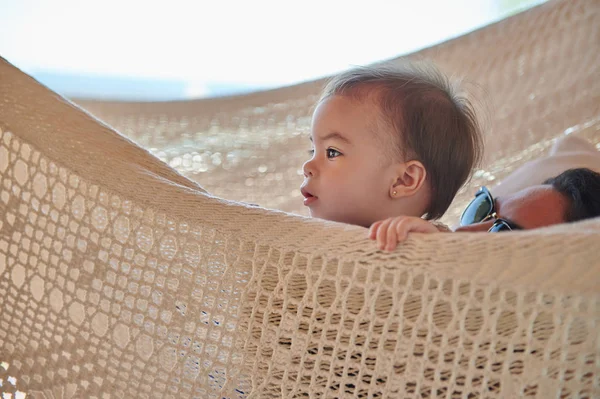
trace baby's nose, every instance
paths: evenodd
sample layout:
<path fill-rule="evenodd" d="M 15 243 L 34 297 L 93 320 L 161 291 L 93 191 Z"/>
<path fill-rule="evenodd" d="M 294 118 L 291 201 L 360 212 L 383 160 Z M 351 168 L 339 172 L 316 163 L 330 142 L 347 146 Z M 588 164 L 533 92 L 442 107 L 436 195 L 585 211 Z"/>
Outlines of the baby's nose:
<path fill-rule="evenodd" d="M 314 169 L 312 161 L 308 161 L 304 163 L 303 168 L 303 172 L 305 177 L 312 177 L 314 174 Z"/>

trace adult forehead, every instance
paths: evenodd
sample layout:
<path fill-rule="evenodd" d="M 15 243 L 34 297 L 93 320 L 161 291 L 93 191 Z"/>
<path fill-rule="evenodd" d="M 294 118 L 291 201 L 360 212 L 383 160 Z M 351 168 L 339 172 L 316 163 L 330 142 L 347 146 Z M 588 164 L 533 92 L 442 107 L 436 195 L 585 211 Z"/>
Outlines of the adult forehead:
<path fill-rule="evenodd" d="M 569 205 L 569 200 L 550 185 L 538 185 L 526 188 L 516 193 L 496 198 L 496 210 L 499 216 L 510 219 L 526 228 L 542 227 L 546 225 L 562 223 L 566 220 L 565 216 Z"/>

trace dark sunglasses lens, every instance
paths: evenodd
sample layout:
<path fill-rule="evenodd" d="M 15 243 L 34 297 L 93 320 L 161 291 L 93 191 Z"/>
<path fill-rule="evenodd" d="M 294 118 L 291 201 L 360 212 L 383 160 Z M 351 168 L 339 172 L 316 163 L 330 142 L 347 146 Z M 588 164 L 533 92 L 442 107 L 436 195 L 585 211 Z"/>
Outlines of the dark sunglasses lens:
<path fill-rule="evenodd" d="M 467 207 L 463 213 L 461 217 L 460 224 L 463 226 L 481 222 L 484 219 L 492 212 L 493 205 L 489 196 L 484 193 L 480 193 Z"/>
<path fill-rule="evenodd" d="M 513 230 L 510 225 L 505 222 L 501 220 L 499 220 L 490 228 L 488 232 L 494 233 L 497 232 L 504 232 L 511 231 Z"/>

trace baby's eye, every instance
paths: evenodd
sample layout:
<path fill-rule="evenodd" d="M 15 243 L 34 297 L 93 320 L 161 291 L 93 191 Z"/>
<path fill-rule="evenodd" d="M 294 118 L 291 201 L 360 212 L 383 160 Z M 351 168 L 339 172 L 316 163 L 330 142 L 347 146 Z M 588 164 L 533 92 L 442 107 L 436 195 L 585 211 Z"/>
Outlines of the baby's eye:
<path fill-rule="evenodd" d="M 335 158 L 343 154 L 340 153 L 340 152 L 332 148 L 328 148 L 326 154 L 327 152 L 327 158 L 330 159 Z"/>

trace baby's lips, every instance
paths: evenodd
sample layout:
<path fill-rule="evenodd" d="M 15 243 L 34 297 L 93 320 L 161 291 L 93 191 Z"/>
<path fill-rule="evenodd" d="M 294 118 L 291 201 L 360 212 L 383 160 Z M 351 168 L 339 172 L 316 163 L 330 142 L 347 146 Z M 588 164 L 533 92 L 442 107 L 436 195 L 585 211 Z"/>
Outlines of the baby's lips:
<path fill-rule="evenodd" d="M 305 198 L 314 197 L 316 197 L 308 191 L 305 187 L 301 187 L 301 189 L 300 189 L 302 194 Z"/>

